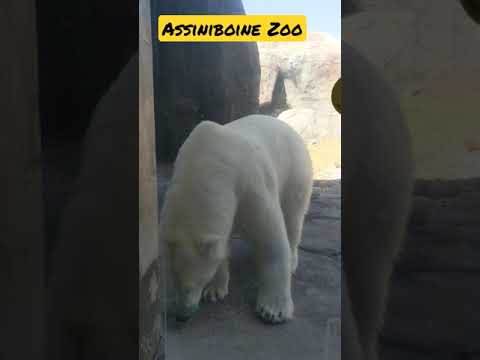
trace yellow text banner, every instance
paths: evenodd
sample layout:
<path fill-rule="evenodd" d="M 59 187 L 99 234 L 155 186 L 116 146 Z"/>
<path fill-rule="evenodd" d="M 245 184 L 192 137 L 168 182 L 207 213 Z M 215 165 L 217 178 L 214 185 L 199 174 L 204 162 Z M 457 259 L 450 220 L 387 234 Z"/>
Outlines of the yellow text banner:
<path fill-rule="evenodd" d="M 252 42 L 279 41 L 283 42 L 300 41 L 305 41 L 307 34 L 307 28 L 306 16 L 302 15 L 161 15 L 158 19 L 158 40 L 162 42 Z"/>

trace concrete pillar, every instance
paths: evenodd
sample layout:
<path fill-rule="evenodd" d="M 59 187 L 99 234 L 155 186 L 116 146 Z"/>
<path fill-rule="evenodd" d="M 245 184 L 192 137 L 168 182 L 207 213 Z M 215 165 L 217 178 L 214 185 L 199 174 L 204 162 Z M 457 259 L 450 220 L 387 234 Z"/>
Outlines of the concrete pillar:
<path fill-rule="evenodd" d="M 152 38 L 151 23 L 150 0 L 140 0 L 139 61 L 139 196 L 139 238 L 140 292 L 139 296 L 140 316 L 139 322 L 140 326 L 139 342 L 140 360 L 164 359 L 165 322 L 164 317 L 164 305 L 163 296 L 165 296 L 163 271 L 161 266 L 164 262 L 162 256 L 163 252 L 158 240 L 158 206 L 156 170 L 154 109 L 152 55 Z"/>

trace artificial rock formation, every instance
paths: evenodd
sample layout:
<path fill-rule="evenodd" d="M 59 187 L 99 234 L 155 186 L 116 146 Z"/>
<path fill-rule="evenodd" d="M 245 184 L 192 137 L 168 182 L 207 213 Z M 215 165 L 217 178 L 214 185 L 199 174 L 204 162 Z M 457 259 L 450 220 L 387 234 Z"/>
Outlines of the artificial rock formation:
<path fill-rule="evenodd" d="M 340 77 L 340 45 L 338 41 L 326 33 L 310 33 L 307 42 L 277 43 L 259 43 L 259 49 L 261 69 L 260 102 L 261 112 L 279 117 L 297 130 L 307 143 L 314 143 L 326 138 L 340 138 L 340 116 L 336 111 L 331 102 L 331 92 L 334 84 Z"/>
<path fill-rule="evenodd" d="M 156 58 L 155 87 L 157 130 L 157 155 L 160 160 L 173 161 L 179 148 L 195 126 L 204 119 L 224 124 L 243 116 L 258 112 L 258 102 L 260 71 L 257 45 L 253 43 L 168 43 L 154 42 L 154 58 Z M 210 1 L 182 0 L 178 1 L 168 0 L 153 4 L 152 12 L 159 14 L 245 14 L 241 0 L 225 2 L 220 0 Z"/>

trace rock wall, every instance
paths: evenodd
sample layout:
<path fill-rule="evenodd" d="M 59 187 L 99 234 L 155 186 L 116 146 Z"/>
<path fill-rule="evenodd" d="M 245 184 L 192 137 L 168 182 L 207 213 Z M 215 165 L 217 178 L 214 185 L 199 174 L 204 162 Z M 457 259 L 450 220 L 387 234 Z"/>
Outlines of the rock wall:
<path fill-rule="evenodd" d="M 260 73 L 257 45 L 253 43 L 162 43 L 154 41 L 155 75 L 155 87 L 157 130 L 157 155 L 160 160 L 173 161 L 179 148 L 194 127 L 202 120 L 209 120 L 224 124 L 242 116 L 258 112 L 258 101 Z M 241 0 L 227 1 L 213 0 L 207 1 L 183 0 L 175 1 L 154 1 L 152 12 L 156 14 L 245 14 Z"/>
<path fill-rule="evenodd" d="M 340 116 L 331 104 L 331 92 L 334 84 L 341 76 L 340 67 L 340 42 L 326 33 L 310 33 L 307 42 L 293 42 L 289 43 L 267 42 L 258 44 L 260 57 L 261 71 L 260 105 L 263 112 L 278 116 L 293 126 L 303 137 L 307 143 L 315 142 L 327 137 L 340 137 L 341 130 Z"/>
<path fill-rule="evenodd" d="M 318 178 L 333 177 L 338 178 L 341 159 L 340 149 L 341 137 L 341 116 L 332 105 L 331 98 L 332 88 L 341 75 L 341 54 L 339 41 L 324 33 L 310 33 L 307 42 L 277 43 L 270 42 L 258 43 L 261 69 L 261 78 L 259 99 L 261 113 L 276 116 L 290 125 L 300 134 L 309 147 L 314 167 L 314 176 Z"/>

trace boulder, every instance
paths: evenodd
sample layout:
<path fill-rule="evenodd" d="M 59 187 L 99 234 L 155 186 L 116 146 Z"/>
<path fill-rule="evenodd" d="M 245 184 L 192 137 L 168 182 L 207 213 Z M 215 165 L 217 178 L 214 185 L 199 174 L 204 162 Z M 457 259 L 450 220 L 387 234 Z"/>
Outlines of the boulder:
<path fill-rule="evenodd" d="M 175 159 L 178 150 L 195 126 L 204 119 L 224 124 L 243 116 L 258 112 L 258 99 L 260 79 L 260 70 L 257 43 L 163 43 L 154 41 L 154 55 L 157 59 L 155 75 L 155 88 L 157 127 L 157 155 L 159 160 L 171 161 Z M 159 14 L 245 14 L 241 0 L 225 2 L 219 0 L 209 1 L 179 0 L 177 1 L 170 0 L 152 3 L 152 12 Z"/>
<path fill-rule="evenodd" d="M 261 112 L 276 116 L 288 123 L 299 132 L 307 143 L 314 143 L 324 138 L 340 138 L 340 116 L 336 111 L 331 102 L 331 92 L 335 82 L 341 77 L 340 43 L 330 35 L 323 33 L 310 33 L 306 42 L 277 43 L 271 42 L 258 44 L 260 57 L 261 76 L 259 101 Z"/>
<path fill-rule="evenodd" d="M 280 113 L 278 117 L 281 120 L 286 122 L 298 132 L 306 142 L 308 144 L 316 144 L 319 139 L 332 138 L 330 137 L 340 138 L 340 122 L 338 114 L 334 114 L 326 107 L 317 107 L 316 109 L 300 107 L 289 109 Z"/>

